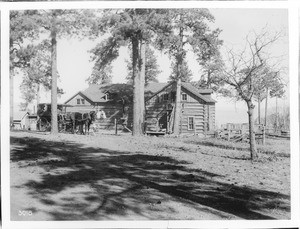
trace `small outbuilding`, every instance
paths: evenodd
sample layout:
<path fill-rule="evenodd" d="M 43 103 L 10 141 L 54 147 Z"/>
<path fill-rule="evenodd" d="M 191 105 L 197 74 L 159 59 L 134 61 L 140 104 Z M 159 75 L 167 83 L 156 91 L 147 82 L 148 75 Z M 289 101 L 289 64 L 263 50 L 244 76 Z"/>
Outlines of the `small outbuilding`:
<path fill-rule="evenodd" d="M 18 130 L 28 130 L 29 126 L 29 112 L 25 111 L 18 111 L 14 113 L 13 118 L 13 129 Z"/>
<path fill-rule="evenodd" d="M 36 114 L 31 114 L 33 115 L 28 115 L 29 124 L 28 129 L 29 130 L 36 131 L 37 129 L 37 118 L 38 118 Z"/>

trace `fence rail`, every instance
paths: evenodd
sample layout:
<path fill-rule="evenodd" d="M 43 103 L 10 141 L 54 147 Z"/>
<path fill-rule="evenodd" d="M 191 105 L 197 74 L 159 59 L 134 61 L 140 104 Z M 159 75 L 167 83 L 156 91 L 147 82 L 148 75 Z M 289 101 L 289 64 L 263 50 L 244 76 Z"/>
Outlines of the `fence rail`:
<path fill-rule="evenodd" d="M 249 129 L 245 128 L 241 128 L 243 129 L 226 129 L 220 130 L 215 132 L 215 138 L 223 139 L 228 141 L 237 142 L 249 142 Z M 255 138 L 258 143 L 265 144 L 265 141 L 266 137 L 279 138 L 290 139 L 290 132 L 288 131 L 280 131 L 274 132 L 274 129 L 270 128 L 265 128 L 264 125 L 255 125 L 254 131 L 255 137 Z"/>

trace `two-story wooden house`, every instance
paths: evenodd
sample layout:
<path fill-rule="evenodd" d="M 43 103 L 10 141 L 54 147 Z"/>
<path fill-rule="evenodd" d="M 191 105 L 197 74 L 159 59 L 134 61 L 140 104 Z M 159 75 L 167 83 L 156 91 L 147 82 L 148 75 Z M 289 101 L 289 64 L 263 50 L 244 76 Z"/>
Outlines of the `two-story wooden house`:
<path fill-rule="evenodd" d="M 66 105 L 71 105 L 66 107 L 66 112 L 82 112 L 80 113 L 88 112 L 92 110 L 101 111 L 104 116 L 97 120 L 97 126 L 101 129 L 110 129 L 114 128 L 115 118 L 119 121 L 125 116 L 127 117 L 127 125 L 130 129 L 133 120 L 132 103 L 133 89 L 132 85 L 126 84 L 109 84 L 101 85 L 91 84 L 87 89 L 78 92 L 65 102 Z M 154 93 L 162 89 L 166 84 L 164 83 L 150 83 L 145 89 L 145 96 L 146 98 L 150 96 Z"/>

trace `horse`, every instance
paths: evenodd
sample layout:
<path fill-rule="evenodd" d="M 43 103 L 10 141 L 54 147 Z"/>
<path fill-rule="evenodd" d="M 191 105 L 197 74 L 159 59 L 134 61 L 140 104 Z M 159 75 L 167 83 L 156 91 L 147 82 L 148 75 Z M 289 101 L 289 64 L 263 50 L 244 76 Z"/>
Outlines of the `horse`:
<path fill-rule="evenodd" d="M 90 126 L 92 123 L 93 122 L 96 120 L 96 113 L 95 111 L 91 111 L 88 113 L 84 113 L 83 116 L 83 120 L 85 127 L 85 131 L 84 135 L 85 134 L 88 132 L 89 135 Z"/>
<path fill-rule="evenodd" d="M 70 113 L 66 113 L 66 120 L 70 120 L 70 122 L 72 125 L 72 133 L 75 134 L 76 127 L 79 126 L 79 130 L 80 134 L 84 134 L 83 129 L 84 122 L 83 119 L 83 114 L 79 112 L 68 112 Z"/>
<path fill-rule="evenodd" d="M 79 133 L 84 135 L 88 132 L 89 133 L 90 126 L 92 123 L 96 118 L 96 113 L 95 111 L 91 111 L 88 113 L 84 113 L 76 112 L 66 113 L 66 119 L 69 119 L 72 124 L 72 133 L 75 134 L 75 129 L 76 131 L 77 126 L 79 126 Z M 85 126 L 85 129 L 82 127 Z"/>

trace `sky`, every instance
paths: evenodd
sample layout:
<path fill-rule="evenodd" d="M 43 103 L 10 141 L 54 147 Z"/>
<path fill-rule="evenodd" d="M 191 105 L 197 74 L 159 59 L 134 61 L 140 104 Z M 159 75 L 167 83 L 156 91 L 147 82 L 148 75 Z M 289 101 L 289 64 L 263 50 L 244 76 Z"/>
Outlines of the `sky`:
<path fill-rule="evenodd" d="M 284 34 L 287 34 L 288 28 L 288 12 L 284 9 L 209 9 L 215 18 L 215 22 L 209 26 L 213 29 L 218 28 L 222 30 L 220 38 L 225 42 L 221 51 L 224 52 L 226 48 L 241 49 L 245 43 L 245 38 L 250 31 L 256 31 L 258 34 L 265 26 L 270 32 L 280 31 Z M 88 86 L 86 80 L 91 73 L 93 65 L 90 61 L 90 54 L 87 52 L 92 49 L 98 42 L 86 39 L 80 40 L 74 39 L 60 39 L 58 42 L 58 69 L 60 76 L 58 84 L 65 92 L 57 102 L 63 103 L 79 91 L 85 90 Z M 247 110 L 244 102 L 237 102 L 219 97 L 213 96 L 217 99 L 216 110 L 216 121 L 218 125 L 229 122 L 247 122 Z M 113 64 L 113 83 L 124 83 L 127 72 L 126 67 L 125 59 L 129 59 L 129 54 L 127 48 L 121 48 L 119 57 Z M 288 68 L 288 37 L 287 35 L 280 40 L 269 50 L 272 56 L 282 56 L 281 65 Z M 162 71 L 158 78 L 159 82 L 166 82 L 171 72 L 170 68 L 171 62 L 168 56 L 156 51 L 158 62 Z M 196 57 L 190 52 L 187 57 L 189 66 L 193 73 L 193 80 L 199 80 L 199 73 L 200 67 L 196 61 Z M 14 83 L 15 89 L 15 95 L 14 102 L 19 103 L 22 101 L 20 92 L 18 89 L 21 82 L 21 77 L 16 78 Z M 42 95 L 41 102 L 50 102 L 50 93 Z M 288 105 L 288 92 L 286 99 L 279 101 L 279 106 Z M 270 101 L 270 107 L 275 106 L 275 98 Z M 288 83 L 288 73 L 285 77 Z M 262 109 L 264 108 L 262 103 Z"/>

